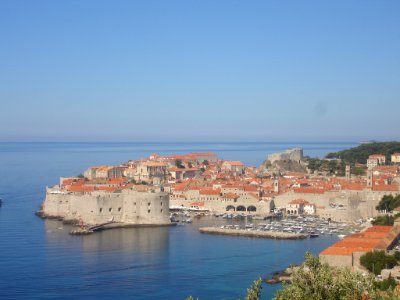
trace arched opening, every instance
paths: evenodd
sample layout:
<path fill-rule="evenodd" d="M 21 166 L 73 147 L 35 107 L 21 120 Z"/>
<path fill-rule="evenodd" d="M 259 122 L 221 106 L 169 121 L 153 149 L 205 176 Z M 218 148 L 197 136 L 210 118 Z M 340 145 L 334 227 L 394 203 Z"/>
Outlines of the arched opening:
<path fill-rule="evenodd" d="M 252 205 L 250 206 L 248 206 L 247 209 L 248 212 L 255 212 L 256 211 L 256 207 Z"/>
<path fill-rule="evenodd" d="M 235 211 L 235 207 L 232 205 L 230 205 L 226 207 L 226 211 Z"/>
<path fill-rule="evenodd" d="M 246 208 L 243 206 L 239 205 L 238 207 L 237 205 L 236 211 L 246 211 Z"/>

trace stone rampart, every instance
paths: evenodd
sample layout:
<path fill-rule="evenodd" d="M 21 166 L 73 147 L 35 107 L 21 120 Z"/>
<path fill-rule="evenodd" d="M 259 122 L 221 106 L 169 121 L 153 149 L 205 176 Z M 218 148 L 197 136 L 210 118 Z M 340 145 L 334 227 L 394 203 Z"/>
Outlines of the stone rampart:
<path fill-rule="evenodd" d="M 78 193 L 62 192 L 55 189 L 48 189 L 46 193 L 46 197 L 43 203 L 41 212 L 44 217 L 54 217 L 61 218 L 65 220 L 74 220 L 81 221 L 88 224 L 99 224 L 107 222 L 111 220 L 122 223 L 142 225 L 152 225 L 169 224 L 169 198 L 167 193 L 138 192 L 131 190 L 125 190 L 115 193 L 102 192 Z"/>

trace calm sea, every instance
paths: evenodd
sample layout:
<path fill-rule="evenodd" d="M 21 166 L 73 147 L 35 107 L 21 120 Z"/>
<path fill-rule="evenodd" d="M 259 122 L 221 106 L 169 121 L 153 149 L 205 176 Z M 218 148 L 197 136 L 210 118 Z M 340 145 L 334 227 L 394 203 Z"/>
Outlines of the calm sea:
<path fill-rule="evenodd" d="M 40 219 L 34 215 L 44 198 L 45 186 L 57 184 L 59 176 L 71 176 L 79 174 L 86 168 L 93 165 L 116 164 L 132 159 L 144 158 L 152 153 L 167 154 L 200 151 L 214 151 L 223 159 L 238 159 L 250 165 L 259 165 L 265 158 L 267 154 L 293 147 L 303 147 L 305 155 L 322 157 L 329 152 L 352 147 L 356 143 L 0 143 L 0 196 L 4 202 L 0 210 L 0 299 L 184 299 L 190 295 L 197 296 L 201 299 L 236 299 L 244 296 L 247 287 L 257 278 L 270 276 L 272 272 L 280 270 L 290 264 L 301 262 L 305 251 L 316 253 L 335 242 L 335 237 L 327 236 L 299 241 L 285 241 L 205 235 L 199 234 L 197 230 L 199 226 L 224 221 L 207 219 L 195 220 L 194 224 L 167 228 L 116 229 L 81 237 L 68 235 L 70 228 L 57 221 Z M 271 299 L 278 286 L 264 286 L 262 299 Z"/>

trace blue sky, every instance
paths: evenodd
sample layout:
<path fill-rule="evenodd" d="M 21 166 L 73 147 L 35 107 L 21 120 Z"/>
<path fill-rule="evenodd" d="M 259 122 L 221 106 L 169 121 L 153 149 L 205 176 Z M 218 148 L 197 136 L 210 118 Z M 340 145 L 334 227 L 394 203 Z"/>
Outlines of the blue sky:
<path fill-rule="evenodd" d="M 102 1 L 98 0 L 42 1 L 2 0 L 0 4 L 0 140 L 90 141 L 191 140 L 213 141 L 228 140 L 284 141 L 297 140 L 399 140 L 400 82 L 400 1 L 298 1 L 236 1 L 232 0 L 204 1 Z"/>

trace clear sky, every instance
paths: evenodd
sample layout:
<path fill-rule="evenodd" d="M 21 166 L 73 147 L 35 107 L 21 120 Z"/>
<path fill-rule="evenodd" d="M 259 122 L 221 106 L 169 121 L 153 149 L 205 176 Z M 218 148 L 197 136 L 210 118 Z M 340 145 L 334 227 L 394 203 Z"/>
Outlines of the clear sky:
<path fill-rule="evenodd" d="M 400 1 L 304 0 L 245 1 L 223 0 L 142 1 L 94 0 L 35 1 L 1 0 L 0 6 L 0 141 L 23 140 L 126 141 L 161 140 L 242 141 L 341 140 L 400 140 Z"/>

